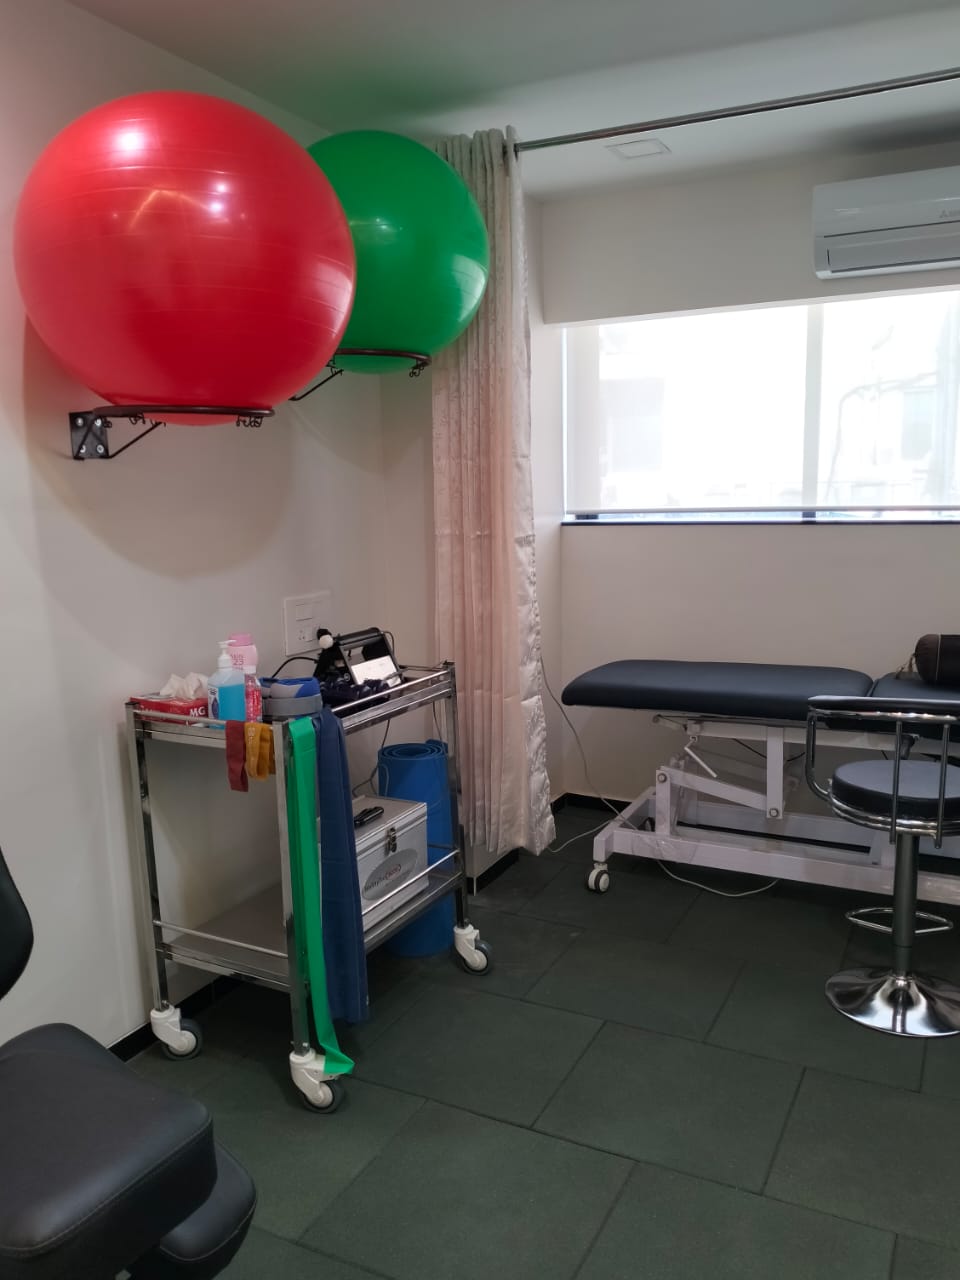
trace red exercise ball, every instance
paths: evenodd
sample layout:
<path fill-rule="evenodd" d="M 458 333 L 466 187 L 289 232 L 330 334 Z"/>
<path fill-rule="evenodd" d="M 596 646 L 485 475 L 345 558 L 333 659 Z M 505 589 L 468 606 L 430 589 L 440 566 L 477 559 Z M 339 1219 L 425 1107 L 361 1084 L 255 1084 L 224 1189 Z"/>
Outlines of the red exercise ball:
<path fill-rule="evenodd" d="M 272 407 L 302 387 L 334 353 L 349 317 L 355 285 L 355 261 L 349 225 L 331 185 L 309 155 L 283 131 L 250 110 L 211 96 L 173 91 L 136 94 L 97 107 L 67 126 L 44 150 L 26 182 L 17 210 L 14 237 L 16 273 L 28 315 L 43 340 L 74 377 L 114 404 Z"/>

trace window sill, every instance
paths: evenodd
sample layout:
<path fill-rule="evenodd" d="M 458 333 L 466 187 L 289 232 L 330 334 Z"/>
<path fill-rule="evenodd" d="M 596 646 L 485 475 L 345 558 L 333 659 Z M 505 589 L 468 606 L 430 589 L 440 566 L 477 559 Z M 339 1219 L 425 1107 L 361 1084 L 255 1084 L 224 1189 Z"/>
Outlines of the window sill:
<path fill-rule="evenodd" d="M 908 511 L 892 510 L 871 512 L 850 510 L 800 512 L 796 511 L 705 511 L 701 512 L 687 511 L 675 514 L 665 512 L 565 515 L 560 523 L 567 526 L 592 528 L 616 526 L 679 526 L 702 525 L 714 526 L 775 525 L 794 525 L 895 526 L 937 525 L 952 526 L 960 522 L 960 509 L 952 508 L 939 512 L 932 510 Z"/>

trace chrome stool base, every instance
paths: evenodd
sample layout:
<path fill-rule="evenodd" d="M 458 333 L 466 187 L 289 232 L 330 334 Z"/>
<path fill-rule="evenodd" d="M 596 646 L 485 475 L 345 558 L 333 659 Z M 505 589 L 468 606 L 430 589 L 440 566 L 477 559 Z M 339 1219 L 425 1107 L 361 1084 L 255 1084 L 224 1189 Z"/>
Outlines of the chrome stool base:
<path fill-rule="evenodd" d="M 828 1000 L 839 1012 L 862 1025 L 894 1035 L 927 1038 L 953 1035 L 960 1032 L 960 989 L 944 980 L 917 974 L 898 976 L 890 970 L 853 969 L 840 972 L 828 979 L 825 990 Z"/>

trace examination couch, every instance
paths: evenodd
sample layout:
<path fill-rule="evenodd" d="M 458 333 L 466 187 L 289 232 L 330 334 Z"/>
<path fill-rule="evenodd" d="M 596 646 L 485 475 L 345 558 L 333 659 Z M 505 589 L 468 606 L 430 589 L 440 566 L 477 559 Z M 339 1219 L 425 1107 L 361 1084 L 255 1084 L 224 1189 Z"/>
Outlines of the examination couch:
<path fill-rule="evenodd" d="M 588 888 L 604 893 L 610 886 L 609 858 L 617 853 L 890 894 L 893 885 L 894 847 L 886 831 L 864 832 L 830 814 L 823 814 L 800 802 L 810 699 L 825 696 L 855 699 L 960 700 L 960 691 L 926 684 L 915 674 L 890 673 L 877 679 L 862 671 L 841 667 L 715 662 L 635 660 L 613 661 L 584 672 L 565 687 L 561 701 L 571 707 L 652 713 L 656 723 L 684 734 L 684 746 L 656 769 L 652 783 L 596 836 Z M 937 846 L 937 865 L 920 869 L 918 896 L 960 904 L 958 839 L 954 837 Z M 889 753 L 892 745 L 890 732 L 864 732 L 863 724 L 836 720 L 821 735 L 821 746 L 863 753 Z M 747 760 L 730 747 L 734 743 L 751 748 Z M 929 841 L 920 845 L 920 855 L 935 853 Z"/>

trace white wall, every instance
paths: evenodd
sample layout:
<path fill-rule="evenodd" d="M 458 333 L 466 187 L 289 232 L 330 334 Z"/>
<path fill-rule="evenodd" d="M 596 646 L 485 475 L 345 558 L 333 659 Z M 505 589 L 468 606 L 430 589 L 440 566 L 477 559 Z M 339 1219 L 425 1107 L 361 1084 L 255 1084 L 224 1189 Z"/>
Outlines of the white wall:
<path fill-rule="evenodd" d="M 801 662 L 849 666 L 879 675 L 906 661 L 920 633 L 960 629 L 956 571 L 960 534 L 955 526 L 890 527 L 564 526 L 561 535 L 562 682 L 603 661 L 629 657 Z M 960 147 L 877 156 L 823 157 L 791 166 L 718 174 L 674 185 L 610 191 L 546 202 L 543 208 L 542 274 L 545 316 L 559 323 L 825 296 L 844 288 L 815 279 L 811 263 L 810 190 L 816 182 L 958 162 Z M 648 716 L 627 712 L 574 710 L 571 717 L 582 729 L 592 776 L 587 780 L 569 732 L 565 736 L 563 789 L 629 797 L 648 785 L 654 765 L 677 749 L 676 735 L 653 727 Z M 938 272 L 858 280 L 864 290 L 960 284 L 960 272 Z M 545 432 L 552 409 L 534 430 Z"/>
<path fill-rule="evenodd" d="M 543 309 L 546 322 L 568 323 L 877 291 L 960 284 L 960 272 L 914 273 L 835 282 L 818 280 L 813 271 L 812 192 L 816 184 L 960 163 L 960 143 L 947 146 L 860 155 L 820 155 L 785 166 L 772 165 L 714 173 L 677 182 L 611 189 L 545 202 L 543 214 Z"/>
<path fill-rule="evenodd" d="M 385 539 L 380 551 L 386 578 L 382 605 L 371 604 L 371 623 L 394 630 L 399 660 L 411 663 L 429 663 L 449 656 L 435 652 L 434 613 L 434 567 L 431 378 L 429 370 L 414 380 L 402 373 L 379 377 L 383 440 Z"/>
<path fill-rule="evenodd" d="M 129 814 L 120 731 L 123 701 L 130 692 L 156 687 L 171 671 L 212 670 L 218 641 L 230 628 L 250 628 L 260 644 L 264 671 L 280 660 L 280 597 L 322 587 L 332 590 L 335 630 L 368 624 L 382 584 L 383 481 L 378 380 L 345 376 L 255 432 L 226 427 L 164 429 L 109 464 L 69 460 L 66 413 L 94 402 L 90 391 L 71 383 L 25 323 L 10 260 L 12 219 L 21 184 L 44 144 L 75 116 L 106 98 L 148 88 L 188 88 L 220 94 L 259 109 L 307 143 L 322 131 L 283 115 L 236 89 L 57 0 L 0 2 L 0 451 L 0 666 L 4 673 L 5 748 L 0 776 L 0 842 L 33 915 L 38 943 L 25 976 L 0 1007 L 0 1040 L 40 1020 L 68 1019 L 109 1043 L 141 1024 L 145 1010 L 128 847 Z M 168 752 L 159 774 L 158 826 L 174 856 L 181 911 L 200 916 L 228 881 L 253 884 L 269 875 L 271 811 L 266 790 L 247 797 L 229 795 L 219 754 L 188 761 Z M 186 786 L 170 786 L 170 769 L 180 770 Z"/>

